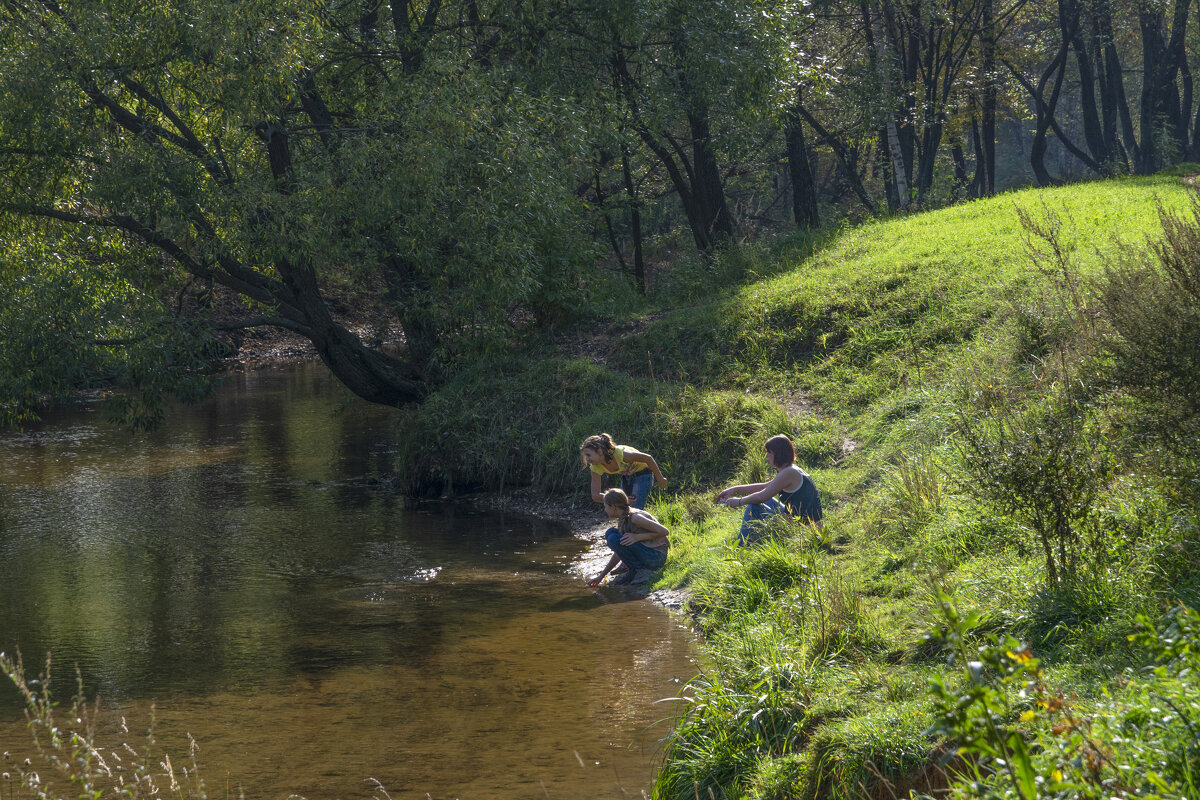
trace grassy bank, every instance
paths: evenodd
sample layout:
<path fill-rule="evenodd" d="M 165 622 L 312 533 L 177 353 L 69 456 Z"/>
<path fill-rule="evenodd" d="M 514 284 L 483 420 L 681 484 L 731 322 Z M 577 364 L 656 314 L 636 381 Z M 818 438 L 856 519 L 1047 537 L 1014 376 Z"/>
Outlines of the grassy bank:
<path fill-rule="evenodd" d="M 688 690 L 692 701 L 667 744 L 658 797 L 889 797 L 954 785 L 956 794 L 1196 796 L 1200 775 L 1186 667 L 1189 617 L 1162 615 L 1199 599 L 1194 412 L 1188 350 L 1199 351 L 1186 262 L 1178 282 L 1136 254 L 1163 234 L 1157 207 L 1183 212 L 1189 201 L 1177 179 L 1118 180 L 1011 194 L 959 207 L 738 250 L 675 268 L 648 302 L 607 290 L 602 312 L 570 342 L 534 342 L 518 355 L 492 358 L 466 371 L 405 421 L 410 484 L 535 485 L 552 492 L 582 492 L 586 482 L 575 451 L 583 436 L 604 430 L 655 455 L 672 483 L 653 508 L 673 532 L 672 558 L 659 584 L 689 587 L 715 665 Z M 775 432 L 787 432 L 823 492 L 829 514 L 820 530 L 779 528 L 770 542 L 751 551 L 729 547 L 740 520 L 712 504 L 714 487 L 766 477 L 760 443 Z M 587 358 L 571 354 L 579 341 L 591 341 Z"/>

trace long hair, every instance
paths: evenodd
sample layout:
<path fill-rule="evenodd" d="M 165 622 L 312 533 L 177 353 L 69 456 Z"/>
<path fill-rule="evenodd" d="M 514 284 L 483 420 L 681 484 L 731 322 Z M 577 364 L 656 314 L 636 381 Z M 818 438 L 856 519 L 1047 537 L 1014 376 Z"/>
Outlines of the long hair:
<path fill-rule="evenodd" d="M 580 450 L 581 461 L 586 468 L 587 464 L 586 458 L 582 455 L 585 449 L 591 449 L 601 454 L 605 462 L 613 460 L 616 448 L 616 444 L 611 435 L 607 433 L 601 433 L 601 434 L 589 436 L 581 443 Z"/>

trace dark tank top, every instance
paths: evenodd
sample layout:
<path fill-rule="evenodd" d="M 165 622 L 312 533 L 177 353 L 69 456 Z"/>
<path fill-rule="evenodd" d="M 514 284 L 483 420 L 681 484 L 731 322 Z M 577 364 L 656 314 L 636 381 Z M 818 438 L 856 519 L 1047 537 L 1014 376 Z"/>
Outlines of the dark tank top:
<path fill-rule="evenodd" d="M 801 470 L 803 481 L 800 487 L 791 492 L 779 492 L 778 498 L 789 510 L 794 517 L 804 521 L 820 522 L 823 516 L 820 498 L 814 483 L 808 474 Z"/>

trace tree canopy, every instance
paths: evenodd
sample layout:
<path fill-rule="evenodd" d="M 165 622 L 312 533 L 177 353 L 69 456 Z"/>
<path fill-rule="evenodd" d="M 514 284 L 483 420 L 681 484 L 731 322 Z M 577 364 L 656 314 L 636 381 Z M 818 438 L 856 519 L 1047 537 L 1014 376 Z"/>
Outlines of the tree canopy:
<path fill-rule="evenodd" d="M 642 293 L 671 282 L 660 266 L 684 243 L 704 254 L 765 232 L 816 227 L 853 216 L 942 205 L 1033 181 L 1045 185 L 1089 174 L 1147 173 L 1196 156 L 1200 115 L 1193 100 L 1189 47 L 1195 39 L 1191 0 L 1156 5 L 1112 0 L 944 0 L 845 2 L 838 0 L 652 0 L 529 2 L 525 0 L 250 0 L 233 4 L 202 0 L 4 0 L 0 5 L 0 283 L 11 300 L 0 312 L 7 348 L 0 365 L 0 422 L 19 423 L 43 403 L 94 385 L 119 387 L 123 416 L 142 425 L 166 395 L 194 396 L 221 334 L 272 325 L 306 337 L 340 381 L 368 401 L 397 405 L 422 400 L 462 355 L 586 313 L 592 278 L 622 271 Z"/>
<path fill-rule="evenodd" d="M 3 281 L 23 302 L 5 323 L 29 331 L 45 328 L 5 372 L 20 379 L 3 399 L 12 420 L 29 411 L 31 402 L 98 370 L 94 353 L 143 343 L 169 357 L 179 347 L 197 355 L 214 330 L 263 325 L 284 327 L 309 339 L 336 376 L 354 392 L 377 403 L 399 404 L 420 399 L 443 362 L 464 340 L 479 341 L 505 327 L 522 306 L 545 315 L 577 305 L 581 294 L 575 274 L 590 246 L 574 216 L 580 208 L 572 149 L 583 139 L 569 101 L 536 96 L 480 57 L 476 44 L 439 21 L 439 3 L 420 9 L 398 2 L 389 9 L 355 3 L 118 3 L 7 3 L 0 7 L 0 203 L 6 235 Z M 401 354 L 370 346 L 335 318 L 330 294 L 347 295 L 376 326 L 398 326 L 406 343 Z M 169 384 L 170 369 L 107 375 L 140 387 L 150 375 Z M 214 303 L 217 294 L 237 299 L 232 306 Z M 58 315 L 35 322 L 38 307 Z"/>

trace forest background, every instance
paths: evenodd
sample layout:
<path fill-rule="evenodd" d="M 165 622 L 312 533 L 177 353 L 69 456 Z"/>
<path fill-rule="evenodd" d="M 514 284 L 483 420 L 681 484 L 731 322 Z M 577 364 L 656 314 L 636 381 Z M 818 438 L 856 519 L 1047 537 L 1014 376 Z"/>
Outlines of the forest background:
<path fill-rule="evenodd" d="M 118 424 L 153 427 L 169 399 L 197 399 L 255 330 L 278 327 L 306 340 L 350 393 L 397 408 L 397 484 L 413 494 L 480 488 L 578 491 L 577 442 L 603 429 L 656 455 L 673 484 L 654 504 L 677 538 L 664 584 L 688 585 L 713 658 L 668 742 L 656 794 L 663 797 L 899 796 L 947 787 L 958 793 L 1197 796 L 1200 780 L 1195 631 L 1200 298 L 1200 219 L 1182 181 L 1200 158 L 1200 116 L 1189 65 L 1200 44 L 1200 6 L 1151 2 L 679 2 L 212 2 L 4 1 L 0 5 L 0 419 L 20 427 L 49 405 L 100 390 Z M 782 530 L 753 552 L 727 548 L 733 526 L 710 503 L 716 483 L 762 479 L 761 440 L 785 431 L 826 493 L 830 519 L 818 530 Z"/>

